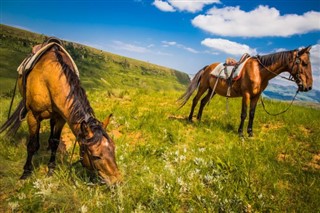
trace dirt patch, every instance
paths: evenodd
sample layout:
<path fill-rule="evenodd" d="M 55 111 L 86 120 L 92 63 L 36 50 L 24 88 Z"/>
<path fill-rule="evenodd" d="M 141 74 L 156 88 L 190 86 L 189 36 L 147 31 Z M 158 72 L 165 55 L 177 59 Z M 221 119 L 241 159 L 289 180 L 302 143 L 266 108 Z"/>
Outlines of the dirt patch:
<path fill-rule="evenodd" d="M 298 127 L 300 131 L 301 131 L 304 136 L 307 136 L 311 134 L 312 132 L 313 131 L 309 128 L 302 126 L 300 126 Z"/>
<path fill-rule="evenodd" d="M 261 128 L 262 131 L 268 131 L 277 129 L 281 128 L 285 126 L 283 123 L 277 123 L 275 124 L 264 124 Z"/>
<path fill-rule="evenodd" d="M 277 161 L 281 162 L 285 162 L 286 161 L 290 158 L 290 155 L 289 154 L 281 153 L 279 155 L 278 153 L 277 160 Z"/>
<path fill-rule="evenodd" d="M 186 116 L 179 115 L 175 116 L 177 115 L 168 115 L 168 119 L 173 120 L 186 121 L 187 120 Z"/>
<path fill-rule="evenodd" d="M 115 130 L 111 130 L 110 133 L 111 137 L 115 139 L 117 139 L 121 137 L 122 135 L 122 133 L 117 129 L 113 129 Z"/>
<path fill-rule="evenodd" d="M 142 133 L 139 131 L 130 133 L 127 135 L 131 140 L 129 141 L 130 145 L 134 145 L 138 143 L 142 143 L 145 142 L 145 138 L 144 140 Z"/>
<path fill-rule="evenodd" d="M 68 126 L 65 126 L 62 131 L 61 137 L 61 141 L 59 145 L 58 150 L 63 153 L 64 153 L 68 150 L 72 148 L 75 141 L 75 137 L 74 135 Z"/>
<path fill-rule="evenodd" d="M 310 168 L 316 170 L 320 170 L 320 151 L 318 154 L 314 155 L 313 156 L 311 160 L 306 166 L 304 169 L 308 170 L 306 169 Z"/>

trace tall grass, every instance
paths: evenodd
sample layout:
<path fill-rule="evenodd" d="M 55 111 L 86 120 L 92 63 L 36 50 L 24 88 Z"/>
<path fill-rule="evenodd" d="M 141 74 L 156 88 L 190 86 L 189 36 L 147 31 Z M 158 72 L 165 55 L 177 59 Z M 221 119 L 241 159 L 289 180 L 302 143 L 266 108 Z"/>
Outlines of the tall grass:
<path fill-rule="evenodd" d="M 110 113 L 115 114 L 107 132 L 115 139 L 117 160 L 125 181 L 117 186 L 100 186 L 94 182 L 80 164 L 76 164 L 69 170 L 70 149 L 63 153 L 58 153 L 58 167 L 54 176 L 50 178 L 45 177 L 50 153 L 46 151 L 49 125 L 46 121 L 41 129 L 41 149 L 34 159 L 35 171 L 29 180 L 19 181 L 26 155 L 27 128 L 25 123 L 14 138 L 7 138 L 2 136 L 0 140 L 1 180 L 1 211 L 44 212 L 174 212 L 316 212 L 319 208 L 320 192 L 319 163 L 320 138 L 319 123 L 320 111 L 302 107 L 294 106 L 285 114 L 275 117 L 268 116 L 258 105 L 254 127 L 255 135 L 252 139 L 246 138 L 242 140 L 235 134 L 239 122 L 240 100 L 235 99 L 229 100 L 229 113 L 226 112 L 225 99 L 218 97 L 214 98 L 204 112 L 203 121 L 191 123 L 186 121 L 190 104 L 178 111 L 175 100 L 182 94 L 174 91 L 156 91 L 137 89 L 125 90 L 118 89 L 107 91 L 88 91 L 89 98 L 98 118 L 102 119 Z M 3 98 L 0 110 L 2 123 L 6 116 L 9 100 Z M 286 107 L 287 103 L 267 102 L 269 109 L 276 111 Z M 78 159 L 74 155 L 73 162 Z"/>

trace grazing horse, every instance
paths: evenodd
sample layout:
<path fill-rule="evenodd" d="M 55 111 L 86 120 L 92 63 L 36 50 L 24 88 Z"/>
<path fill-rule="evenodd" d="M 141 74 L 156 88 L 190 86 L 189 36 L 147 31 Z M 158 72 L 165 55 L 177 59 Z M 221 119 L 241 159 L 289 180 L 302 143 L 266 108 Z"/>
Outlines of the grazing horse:
<path fill-rule="evenodd" d="M 243 128 L 244 122 L 247 116 L 247 108 L 250 103 L 248 128 L 247 129 L 249 136 L 253 136 L 253 122 L 257 103 L 261 94 L 267 86 L 270 79 L 271 79 L 283 72 L 289 72 L 292 77 L 298 86 L 298 91 L 305 92 L 311 90 L 313 81 L 312 76 L 311 64 L 309 56 L 311 47 L 310 46 L 299 50 L 285 51 L 262 56 L 250 57 L 245 64 L 238 80 L 232 82 L 232 85 L 229 87 L 228 81 L 224 79 L 218 78 L 212 75 L 211 72 L 219 63 L 212 64 L 201 69 L 195 76 L 190 83 L 186 91 L 179 99 L 181 102 L 181 107 L 184 106 L 194 91 L 198 88 L 198 92 L 194 98 L 188 120 L 192 121 L 194 110 L 201 96 L 208 90 L 207 95 L 201 100 L 201 104 L 198 112 L 197 119 L 201 120 L 203 109 L 210 99 L 216 94 L 227 97 L 227 93 L 229 88 L 229 97 L 242 97 L 241 121 L 238 130 L 238 135 L 243 136 Z"/>
<path fill-rule="evenodd" d="M 121 176 L 116 163 L 115 156 L 115 144 L 106 132 L 105 127 L 108 122 L 108 118 L 103 123 L 97 120 L 87 98 L 85 90 L 81 87 L 76 67 L 72 59 L 59 42 L 53 40 L 47 50 L 41 54 L 32 69 L 19 75 L 18 82 L 20 92 L 23 98 L 15 111 L 0 129 L 0 133 L 7 129 L 9 133 L 15 133 L 18 129 L 23 118 L 26 117 L 29 128 L 29 137 L 27 147 L 27 158 L 21 179 L 25 179 L 31 175 L 33 169 L 32 162 L 33 155 L 38 151 L 40 146 L 39 139 L 40 122 L 45 119 L 50 119 L 50 123 L 51 131 L 49 139 L 49 147 L 51 150 L 51 155 L 48 166 L 49 170 L 47 175 L 52 175 L 56 165 L 55 161 L 56 153 L 60 140 L 61 132 L 63 127 L 67 122 L 80 145 L 82 164 L 90 170 L 95 170 L 104 183 L 112 184 L 120 180 Z"/>

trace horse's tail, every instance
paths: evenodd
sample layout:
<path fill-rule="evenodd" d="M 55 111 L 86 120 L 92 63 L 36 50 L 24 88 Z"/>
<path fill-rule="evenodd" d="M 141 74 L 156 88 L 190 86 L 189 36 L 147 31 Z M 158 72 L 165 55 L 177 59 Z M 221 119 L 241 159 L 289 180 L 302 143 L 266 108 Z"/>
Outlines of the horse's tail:
<path fill-rule="evenodd" d="M 208 66 L 208 65 L 198 71 L 191 81 L 186 91 L 178 100 L 178 102 L 181 102 L 179 109 L 183 107 L 189 99 L 195 90 L 199 87 L 200 83 L 200 80 L 205 70 Z"/>
<path fill-rule="evenodd" d="M 26 113 L 24 106 L 25 106 L 23 99 L 19 104 L 15 111 L 13 113 L 8 119 L 0 128 L 0 133 L 4 132 L 6 129 L 8 135 L 13 135 L 16 133 L 20 126 L 22 119 L 25 117 Z"/>

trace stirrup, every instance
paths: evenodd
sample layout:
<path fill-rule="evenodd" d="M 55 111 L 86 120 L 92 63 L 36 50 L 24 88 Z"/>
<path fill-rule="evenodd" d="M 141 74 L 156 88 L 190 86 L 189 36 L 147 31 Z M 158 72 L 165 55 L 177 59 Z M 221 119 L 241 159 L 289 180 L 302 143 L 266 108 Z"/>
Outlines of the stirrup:
<path fill-rule="evenodd" d="M 230 95 L 231 91 L 231 87 L 229 86 L 227 90 L 227 92 L 226 96 L 229 97 L 230 97 L 231 93 Z"/>

